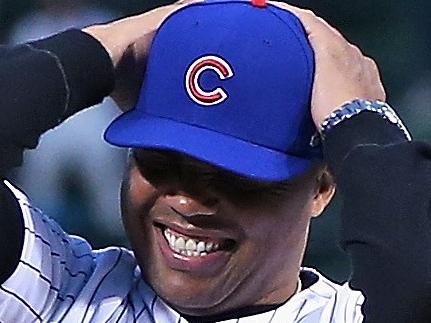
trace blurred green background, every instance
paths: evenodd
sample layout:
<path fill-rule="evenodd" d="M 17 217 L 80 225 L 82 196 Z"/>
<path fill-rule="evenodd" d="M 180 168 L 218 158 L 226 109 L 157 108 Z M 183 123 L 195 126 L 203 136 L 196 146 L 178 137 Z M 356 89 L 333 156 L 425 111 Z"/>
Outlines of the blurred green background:
<path fill-rule="evenodd" d="M 42 139 L 41 152 L 30 153 L 23 170 L 15 172 L 16 179 L 37 204 L 48 210 L 49 214 L 57 219 L 67 231 L 85 236 L 96 247 L 118 244 L 127 245 L 120 223 L 117 197 L 118 185 L 125 157 L 123 152 L 101 143 L 100 133 L 115 114 L 113 105 L 105 110 L 110 112 L 100 116 L 95 112 L 84 113 L 67 125 L 70 129 L 63 131 L 61 127 Z M 417 139 L 431 139 L 431 111 L 429 104 L 431 97 L 431 2 L 423 0 L 408 1 L 392 0 L 371 0 L 353 1 L 331 0 L 289 1 L 299 6 L 310 8 L 340 30 L 345 36 L 378 62 L 387 91 L 389 103 L 396 107 Z M 18 1 L 0 0 L 0 37 L 4 43 L 17 43 L 69 27 L 66 21 L 79 27 L 97 21 L 103 21 L 144 11 L 170 1 L 106 0 L 101 1 L 65 0 L 22 0 Z M 348 259 L 339 248 L 337 244 L 339 228 L 338 215 L 340 204 L 337 198 L 322 217 L 313 222 L 305 264 L 318 268 L 332 278 L 341 281 L 347 279 L 350 271 Z M 68 157 L 63 160 L 56 160 L 52 151 L 64 146 L 64 137 L 70 138 L 78 132 L 82 138 L 77 138 L 75 146 L 67 147 L 68 151 L 76 151 L 77 157 Z M 86 165 L 82 166 L 82 156 L 87 154 L 96 144 L 83 142 L 94 135 L 100 142 L 100 153 L 89 157 Z M 95 120 L 105 120 L 94 129 Z M 96 173 L 101 167 L 106 173 Z M 34 174 L 40 175 L 41 179 L 35 179 Z M 106 174 L 113 174 L 109 180 Z M 52 165 L 46 162 L 53 160 Z"/>

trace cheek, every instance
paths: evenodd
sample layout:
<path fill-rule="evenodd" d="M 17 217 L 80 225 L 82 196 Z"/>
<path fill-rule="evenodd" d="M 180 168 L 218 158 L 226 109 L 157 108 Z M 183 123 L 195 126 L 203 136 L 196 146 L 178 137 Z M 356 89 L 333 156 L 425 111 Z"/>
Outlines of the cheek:
<path fill-rule="evenodd" d="M 151 196 L 155 194 L 156 190 L 141 174 L 137 168 L 133 168 L 130 173 L 129 180 L 129 188 L 130 196 L 132 200 L 138 202 L 142 200 L 148 200 Z"/>
<path fill-rule="evenodd" d="M 121 190 L 121 198 L 123 207 L 127 208 L 128 212 L 132 211 L 136 211 L 144 209 L 150 205 L 157 197 L 157 190 L 144 178 L 136 167 L 132 167 L 129 171 L 123 182 Z"/>
<path fill-rule="evenodd" d="M 277 265 L 292 261 L 297 264 L 302 251 L 309 227 L 311 202 L 303 200 L 297 202 L 287 201 L 276 207 L 268 208 L 257 213 L 247 212 L 243 212 L 242 221 L 242 226 L 246 231 L 246 239 L 243 245 L 243 252 L 242 257 L 255 257 L 261 261 L 266 260 L 266 263 Z"/>
<path fill-rule="evenodd" d="M 121 206 L 123 223 L 130 241 L 133 244 L 141 239 L 145 236 L 145 231 L 149 229 L 142 227 L 143 225 L 147 226 L 147 221 L 142 221 L 148 213 L 157 198 L 157 191 L 140 173 L 135 167 L 132 167 L 124 179 L 121 188 Z"/>
<path fill-rule="evenodd" d="M 251 298 L 255 295 L 268 295 L 274 291 L 290 286 L 291 281 L 299 269 L 301 264 L 307 235 L 309 222 L 303 206 L 280 207 L 268 208 L 267 206 L 259 212 L 255 210 L 238 210 L 234 213 L 244 231 L 244 240 L 240 242 L 239 248 L 235 254 L 235 259 L 231 273 L 228 277 L 242 281 L 241 286 L 248 286 L 244 289 L 237 290 Z"/>

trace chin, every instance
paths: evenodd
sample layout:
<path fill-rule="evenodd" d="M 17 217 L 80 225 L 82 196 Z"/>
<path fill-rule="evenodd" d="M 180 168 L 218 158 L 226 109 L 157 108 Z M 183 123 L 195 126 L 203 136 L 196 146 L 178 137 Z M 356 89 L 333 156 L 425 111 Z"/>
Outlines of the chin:
<path fill-rule="evenodd" d="M 219 313 L 225 309 L 230 292 L 223 283 L 224 278 L 218 277 L 206 278 L 198 277 L 194 277 L 187 273 L 170 270 L 168 267 L 163 269 L 149 266 L 144 272 L 145 280 L 149 283 L 159 297 L 175 309 L 181 313 L 191 315 L 210 315 L 215 313 Z"/>
<path fill-rule="evenodd" d="M 163 233 L 163 227 L 152 226 L 150 230 L 146 230 L 146 242 L 135 245 L 139 250 L 135 250 L 145 280 L 164 301 L 181 313 L 191 315 L 209 315 L 225 311 L 232 303 L 230 299 L 240 284 L 241 278 L 235 274 L 236 248 L 232 248 L 230 244 L 222 244 L 214 250 L 208 251 L 206 255 L 200 256 L 181 253 L 172 249 Z"/>

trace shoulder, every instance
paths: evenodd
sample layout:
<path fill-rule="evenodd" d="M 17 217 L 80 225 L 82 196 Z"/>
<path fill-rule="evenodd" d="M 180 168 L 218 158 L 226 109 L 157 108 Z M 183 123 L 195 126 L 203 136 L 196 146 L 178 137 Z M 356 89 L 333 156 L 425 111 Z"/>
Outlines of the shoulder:
<path fill-rule="evenodd" d="M 301 280 L 306 287 L 301 292 L 296 295 L 287 303 L 297 314 L 298 322 L 318 322 L 322 323 L 345 322 L 361 322 L 363 318 L 361 309 L 364 299 L 362 293 L 351 289 L 348 283 L 340 284 L 334 282 L 324 276 L 316 270 L 311 268 L 303 268 L 301 271 Z"/>
<path fill-rule="evenodd" d="M 304 291 L 308 291 L 322 298 L 330 299 L 335 297 L 341 293 L 342 294 L 352 295 L 355 297 L 363 297 L 361 292 L 352 289 L 347 282 L 341 284 L 333 281 L 328 278 L 315 269 L 313 268 L 302 268 L 301 273 L 301 280 L 304 281 L 307 285 L 307 281 L 312 283 L 308 283 L 308 287 L 302 290 Z"/>
<path fill-rule="evenodd" d="M 58 224 L 41 210 L 33 205 L 31 201 L 24 192 L 17 188 L 8 181 L 4 181 L 5 184 L 15 197 L 19 204 L 26 224 L 28 224 L 25 229 L 30 230 L 38 221 L 48 225 L 52 232 L 69 242 L 63 241 L 80 250 L 79 246 L 84 246 L 84 249 L 91 250 L 92 256 L 96 264 L 100 264 L 106 267 L 111 265 L 113 271 L 121 267 L 128 267 L 132 273 L 136 265 L 135 257 L 131 251 L 125 248 L 119 247 L 109 247 L 98 250 L 93 250 L 89 243 L 84 239 L 78 236 L 70 235 L 63 231 Z"/>
<path fill-rule="evenodd" d="M 20 190 L 7 180 L 3 180 L 4 185 L 10 190 L 17 200 L 22 202 L 29 203 L 29 200 L 25 193 Z"/>
<path fill-rule="evenodd" d="M 9 301 L 14 310 L 18 311 L 22 307 L 20 299 L 24 299 L 30 310 L 20 312 L 18 321 L 27 321 L 42 317 L 51 310 L 55 311 L 50 320 L 57 321 L 57 317 L 73 318 L 74 322 L 84 320 L 84 318 L 102 318 L 103 322 L 116 310 L 121 311 L 126 308 L 128 296 L 138 281 L 135 275 L 136 263 L 133 253 L 122 247 L 111 247 L 100 250 L 94 250 L 88 242 L 83 238 L 67 234 L 55 221 L 47 216 L 39 209 L 33 206 L 25 194 L 7 182 L 4 183 L 13 194 L 19 205 L 24 226 L 24 241 L 18 265 L 7 281 L 1 286 L 5 292 L 0 294 L 0 302 Z M 11 310 L 7 317 L 13 317 L 18 313 Z M 10 321 L 1 315 L 0 321 Z M 25 295 L 18 300 L 14 295 Z"/>
<path fill-rule="evenodd" d="M 127 249 L 120 247 L 109 247 L 104 249 L 93 251 L 95 262 L 95 268 L 93 276 L 98 278 L 102 283 L 105 281 L 107 285 L 111 285 L 114 290 L 119 281 L 126 284 L 124 285 L 129 285 L 124 289 L 128 291 L 131 287 L 134 280 L 134 274 L 137 267 L 135 258 L 132 252 Z M 111 281 L 113 285 L 108 281 Z"/>

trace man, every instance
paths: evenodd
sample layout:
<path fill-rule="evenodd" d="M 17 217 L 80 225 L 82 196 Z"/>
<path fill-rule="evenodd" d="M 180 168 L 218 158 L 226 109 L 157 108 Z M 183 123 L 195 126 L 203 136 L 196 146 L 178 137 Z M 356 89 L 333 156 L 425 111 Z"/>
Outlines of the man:
<path fill-rule="evenodd" d="M 150 59 L 143 92 L 153 97 L 142 96 L 137 108 L 114 122 L 107 134 L 107 139 L 118 144 L 135 146 L 122 192 L 123 219 L 135 253 L 116 247 L 94 253 L 85 241 L 67 235 L 54 223 L 31 205 L 24 195 L 7 183 L 2 192 L 5 214 L 1 217 L 5 249 L 1 252 L 3 268 L 0 300 L 1 320 L 6 322 L 51 321 L 120 321 L 193 322 L 230 320 L 248 322 L 360 322 L 363 296 L 346 285 L 338 287 L 311 269 L 299 269 L 311 217 L 321 213 L 333 194 L 333 184 L 325 169 L 314 158 L 314 149 L 304 144 L 303 134 L 311 134 L 306 107 L 307 91 L 311 91 L 311 74 L 301 73 L 294 75 L 304 86 L 293 85 L 285 90 L 304 100 L 301 104 L 290 100 L 303 127 L 298 129 L 290 114 L 280 113 L 277 117 L 290 119 L 286 133 L 291 140 L 290 144 L 302 158 L 285 155 L 281 163 L 262 152 L 265 164 L 258 163 L 256 150 L 247 151 L 255 160 L 229 160 L 229 154 L 245 153 L 243 142 L 236 142 L 226 156 L 220 155 L 220 134 L 202 148 L 196 135 L 205 133 L 201 126 L 197 133 L 176 121 L 177 131 L 163 136 L 161 120 L 140 128 L 144 122 L 132 123 L 144 114 L 140 109 L 151 100 L 164 100 L 163 86 L 173 84 L 176 73 L 170 74 L 174 80 L 166 79 L 164 74 L 153 74 L 161 60 L 166 68 L 171 68 L 161 57 L 152 55 Z M 30 49 L 45 54 L 38 59 L 53 59 L 52 74 L 57 76 L 57 83 L 44 80 L 51 90 L 59 90 L 60 96 L 52 92 L 53 107 L 35 103 L 37 118 L 31 118 L 26 106 L 14 103 L 19 111 L 7 111 L 2 119 L 5 151 L 13 152 L 35 144 L 34 139 L 57 121 L 98 100 L 112 89 L 112 73 L 100 45 L 77 31 L 65 35 L 91 48 L 86 52 L 102 60 L 90 71 L 105 83 L 99 84 L 72 70 L 73 59 L 66 50 L 84 51 L 82 47 L 58 48 L 55 38 L 29 44 Z M 309 14 L 290 7 L 305 22 L 308 35 L 316 54 L 316 70 L 311 104 L 313 120 L 318 128 L 329 114 L 344 103 L 357 98 L 385 100 L 376 66 L 326 25 Z M 312 65 L 301 26 L 292 14 L 279 8 L 280 4 L 251 3 L 245 2 L 212 2 L 192 5 L 175 13 L 162 25 L 151 50 L 171 57 L 162 44 L 178 41 L 169 28 L 194 25 L 194 31 L 204 29 L 212 6 L 219 17 L 232 19 L 218 20 L 228 39 L 232 35 L 226 25 L 233 26 L 232 11 L 240 12 L 244 23 L 250 23 L 249 19 L 279 19 L 291 41 L 284 47 L 295 68 Z M 197 58 L 182 74 L 184 87 L 170 88 L 178 92 L 178 104 L 186 95 L 193 104 L 219 104 L 235 98 L 235 86 L 218 87 L 212 94 L 214 79 L 195 76 L 206 66 Z M 121 21 L 112 25 L 90 28 L 85 31 L 100 41 L 110 55 L 113 65 L 119 69 L 119 62 L 133 40 L 126 44 L 115 37 L 132 30 L 130 24 Z M 392 121 L 396 117 L 382 108 L 349 115 L 354 130 L 355 120 L 367 120 L 377 129 L 384 129 L 383 141 L 407 141 L 402 126 Z M 340 164 L 354 143 L 349 142 L 339 147 L 334 133 L 345 130 L 346 121 L 340 117 L 324 124 L 323 133 L 331 167 L 344 183 Z M 217 57 L 206 57 L 205 65 L 223 80 L 234 79 L 239 67 Z M 134 19 L 142 19 L 145 32 L 152 34 L 170 7 Z M 220 118 L 213 110 L 203 110 L 212 117 L 173 115 L 197 122 L 194 126 Z M 268 127 L 256 135 L 245 123 L 245 134 L 254 138 L 276 138 Z M 285 45 L 284 38 L 273 39 L 265 33 L 264 48 Z M 135 52 L 145 56 L 148 38 L 135 43 L 145 47 Z M 9 124 L 19 116 L 22 127 L 12 129 Z M 263 91 L 274 84 L 256 82 L 257 88 Z M 334 42 L 329 51 L 320 50 L 329 40 Z M 177 113 L 166 106 L 156 113 Z M 39 95 L 22 97 L 12 96 L 15 100 L 28 100 Z M 144 143 L 154 132 L 158 133 L 156 140 Z M 4 169 L 17 160 L 3 160 Z M 189 142 L 179 141 L 187 131 Z M 155 85 L 160 94 L 147 92 Z M 94 96 L 85 93 L 85 89 L 95 90 Z M 234 134 L 229 134 L 229 145 L 235 139 Z M 257 125 L 267 116 L 260 114 Z M 181 145 L 189 153 L 179 152 Z M 287 80 L 287 76 L 281 73 L 280 79 Z M 174 122 L 165 115 L 166 123 Z M 249 113 L 258 113 L 250 106 Z"/>

